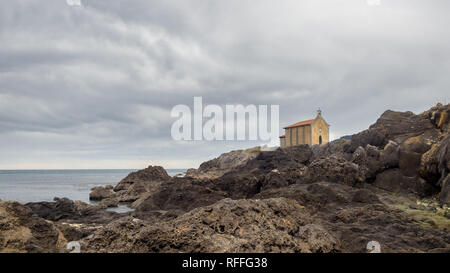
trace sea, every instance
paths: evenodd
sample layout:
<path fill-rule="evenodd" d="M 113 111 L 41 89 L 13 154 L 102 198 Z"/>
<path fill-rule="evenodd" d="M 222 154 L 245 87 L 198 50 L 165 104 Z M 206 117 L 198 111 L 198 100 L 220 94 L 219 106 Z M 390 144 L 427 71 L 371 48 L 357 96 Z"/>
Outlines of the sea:
<path fill-rule="evenodd" d="M 79 200 L 91 204 L 96 204 L 88 199 L 91 188 L 96 186 L 115 185 L 132 172 L 137 171 L 132 169 L 96 169 L 94 170 L 0 170 L 0 200 L 7 201 L 17 201 L 22 203 L 46 201 L 53 201 L 54 197 L 66 197 L 72 200 Z M 167 173 L 172 176 L 186 172 L 186 169 L 166 169 Z M 122 206 L 110 210 L 120 211 L 127 210 Z"/>

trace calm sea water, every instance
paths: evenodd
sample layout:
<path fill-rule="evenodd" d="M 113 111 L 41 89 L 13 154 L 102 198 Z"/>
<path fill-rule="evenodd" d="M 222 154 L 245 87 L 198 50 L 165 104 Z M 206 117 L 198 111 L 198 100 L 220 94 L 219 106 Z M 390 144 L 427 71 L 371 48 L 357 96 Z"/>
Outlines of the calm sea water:
<path fill-rule="evenodd" d="M 4 201 L 11 200 L 18 201 L 22 203 L 45 201 L 53 201 L 53 197 L 66 197 L 73 200 L 80 200 L 90 204 L 89 197 L 90 189 L 96 186 L 115 185 L 122 179 L 135 170 L 118 170 L 113 170 L 0 170 L 0 199 Z M 168 174 L 172 176 L 187 171 L 184 169 L 167 169 Z"/>

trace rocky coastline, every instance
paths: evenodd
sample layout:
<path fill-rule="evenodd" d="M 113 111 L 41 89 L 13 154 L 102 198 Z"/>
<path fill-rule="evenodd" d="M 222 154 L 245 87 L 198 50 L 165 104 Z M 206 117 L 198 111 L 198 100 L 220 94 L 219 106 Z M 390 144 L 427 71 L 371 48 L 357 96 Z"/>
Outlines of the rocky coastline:
<path fill-rule="evenodd" d="M 450 252 L 450 105 L 439 104 L 423 113 L 385 111 L 370 128 L 345 139 L 314 146 L 303 145 L 267 151 L 259 148 L 229 152 L 204 163 L 197 169 L 189 169 L 185 176 L 170 177 L 162 167 L 152 166 L 130 174 L 114 186 L 93 188 L 89 198 L 98 202 L 98 206 L 62 198 L 55 198 L 54 202 L 38 202 L 24 204 L 0 201 L 0 252 L 68 252 L 65 245 L 73 240 L 80 243 L 82 252 L 289 252 L 315 253 L 367 252 L 366 246 L 369 241 L 380 242 L 382 252 Z M 126 203 L 133 211 L 117 214 L 106 209 Z"/>

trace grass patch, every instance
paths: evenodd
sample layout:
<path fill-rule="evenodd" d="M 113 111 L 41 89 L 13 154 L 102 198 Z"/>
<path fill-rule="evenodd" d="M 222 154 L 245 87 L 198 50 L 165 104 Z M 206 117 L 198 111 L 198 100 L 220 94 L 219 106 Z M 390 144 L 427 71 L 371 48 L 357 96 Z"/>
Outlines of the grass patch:
<path fill-rule="evenodd" d="M 399 203 L 395 204 L 394 207 L 414 216 L 415 221 L 423 228 L 445 228 L 450 229 L 450 220 L 444 216 L 450 214 L 450 208 L 446 207 L 440 207 L 436 201 L 428 199 L 426 200 L 414 200 L 403 197 L 398 197 Z"/>

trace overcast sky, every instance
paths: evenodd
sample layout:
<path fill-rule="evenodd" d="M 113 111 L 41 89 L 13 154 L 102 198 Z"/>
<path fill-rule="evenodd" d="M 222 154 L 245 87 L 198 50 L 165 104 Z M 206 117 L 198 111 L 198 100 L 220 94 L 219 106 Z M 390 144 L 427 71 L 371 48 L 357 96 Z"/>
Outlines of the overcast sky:
<path fill-rule="evenodd" d="M 179 104 L 193 105 L 193 96 L 202 96 L 204 104 L 280 104 L 280 126 L 315 117 L 318 106 L 330 125 L 332 139 L 368 128 L 386 109 L 421 112 L 439 102 L 450 102 L 450 15 L 450 1 L 381 0 L 381 6 L 369 6 L 366 0 L 191 0 L 141 0 L 81 0 L 84 7 L 71 7 L 63 0 L 16 0 L 2 2 L 0 15 L 0 169 L 123 168 L 142 168 L 150 164 L 173 168 L 197 167 L 201 162 L 230 150 L 255 146 L 259 142 L 181 142 L 171 140 L 170 131 L 174 119 L 169 115 L 173 106 Z"/>

